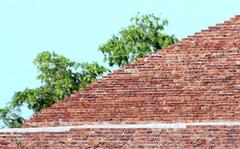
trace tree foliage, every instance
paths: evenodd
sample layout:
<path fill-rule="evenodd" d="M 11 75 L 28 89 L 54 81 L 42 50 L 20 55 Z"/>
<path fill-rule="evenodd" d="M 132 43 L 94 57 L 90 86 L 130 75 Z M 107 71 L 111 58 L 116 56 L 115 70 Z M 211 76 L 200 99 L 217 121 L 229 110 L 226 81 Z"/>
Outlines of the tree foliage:
<path fill-rule="evenodd" d="M 7 108 L 0 109 L 0 117 L 3 121 L 8 127 L 20 127 L 24 120 L 22 117 L 17 114 L 17 112 L 22 105 L 25 104 L 27 105 L 29 109 L 33 110 L 35 113 L 46 107 L 47 107 L 60 100 L 67 97 L 71 94 L 83 88 L 88 84 L 96 80 L 108 70 L 102 66 L 101 66 L 96 63 L 88 64 L 90 63 L 77 63 L 68 59 L 61 55 L 54 53 L 47 52 L 43 52 L 38 55 L 34 61 L 34 63 L 37 67 L 39 74 L 37 78 L 41 81 L 42 85 L 40 87 L 32 89 L 25 89 L 24 91 L 16 92 Z"/>
<path fill-rule="evenodd" d="M 131 24 L 125 28 L 121 29 L 117 35 L 113 35 L 111 39 L 104 44 L 99 47 L 99 49 L 104 55 L 104 60 L 107 61 L 110 66 L 116 65 L 119 66 L 123 66 L 131 62 L 135 59 L 155 51 L 166 47 L 175 42 L 176 38 L 172 35 L 168 35 L 163 33 L 164 28 L 168 23 L 166 19 L 162 20 L 158 17 L 152 14 L 148 15 L 141 15 L 139 14 L 131 19 Z"/>
<path fill-rule="evenodd" d="M 16 128 L 21 127 L 22 124 L 24 120 L 24 118 L 19 115 L 19 110 L 18 108 L 14 108 L 11 106 L 7 106 L 7 107 L 0 109 L 0 118 L 4 123 L 7 126 L 12 128 Z"/>
<path fill-rule="evenodd" d="M 20 127 L 24 121 L 24 117 L 21 117 L 20 110 L 23 105 L 25 105 L 35 113 L 69 96 L 73 93 L 83 88 L 88 84 L 96 80 L 104 74 L 108 70 L 94 62 L 95 63 L 78 63 L 70 60 L 64 56 L 48 52 L 43 52 L 38 54 L 34 62 L 37 67 L 39 74 L 36 78 L 41 81 L 41 86 L 33 89 L 26 88 L 25 90 L 15 93 L 11 100 L 5 108 L 0 109 L 0 120 L 2 120 L 7 127 Z M 162 20 L 158 17 L 152 14 L 148 15 L 141 15 L 139 14 L 131 19 L 131 24 L 125 28 L 121 29 L 119 33 L 115 35 L 104 44 L 99 47 L 99 49 L 104 55 L 104 60 L 111 66 L 123 66 L 131 62 L 137 58 L 166 47 L 175 42 L 176 38 L 172 35 L 163 34 L 164 27 L 168 24 L 167 20 Z"/>

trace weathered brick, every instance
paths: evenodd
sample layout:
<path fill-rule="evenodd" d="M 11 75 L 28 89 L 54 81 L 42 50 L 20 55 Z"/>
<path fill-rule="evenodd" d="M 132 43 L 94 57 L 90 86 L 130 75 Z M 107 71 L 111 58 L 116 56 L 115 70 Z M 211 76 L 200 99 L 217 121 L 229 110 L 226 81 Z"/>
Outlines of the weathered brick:
<path fill-rule="evenodd" d="M 21 146 L 23 148 L 79 148 L 80 146 L 84 148 L 222 148 L 239 148 L 240 136 L 240 126 L 191 126 L 184 129 L 117 129 L 73 129 L 67 132 L 59 133 L 42 132 L 42 133 L 6 133 L 0 137 L 0 148 L 16 148 Z M 5 139 L 10 138 L 12 139 Z"/>
<path fill-rule="evenodd" d="M 118 124 L 119 123 L 134 124 L 155 122 L 170 123 L 182 122 L 229 121 L 240 121 L 240 106 L 239 102 L 240 96 L 239 92 L 240 86 L 240 16 L 236 16 L 222 24 L 218 24 L 186 38 L 167 48 L 136 60 L 132 63 L 121 68 L 104 77 L 98 81 L 89 85 L 83 90 L 43 110 L 26 122 L 23 127 L 63 126 L 66 125 L 76 125 L 102 123 Z M 15 148 L 21 145 L 25 148 L 79 148 L 80 146 L 84 148 L 240 148 L 240 126 L 191 126 L 184 129 L 115 129 L 73 129 L 68 132 L 9 133 L 0 133 L 0 148 Z"/>

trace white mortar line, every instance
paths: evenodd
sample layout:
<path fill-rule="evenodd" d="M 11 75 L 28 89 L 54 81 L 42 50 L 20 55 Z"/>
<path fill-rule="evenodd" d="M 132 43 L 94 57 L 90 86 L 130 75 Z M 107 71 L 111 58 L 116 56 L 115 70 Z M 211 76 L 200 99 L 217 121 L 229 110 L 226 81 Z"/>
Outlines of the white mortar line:
<path fill-rule="evenodd" d="M 118 129 L 144 128 L 155 129 L 184 129 L 188 126 L 240 126 L 240 121 L 218 121 L 214 122 L 203 122 L 183 123 L 159 123 L 159 122 L 143 124 L 112 124 L 108 123 L 80 125 L 72 126 L 65 126 L 47 127 L 27 128 L 8 128 L 0 129 L 0 133 L 11 132 L 17 132 L 21 133 L 30 132 L 66 132 L 71 130 L 72 129 L 92 129 L 96 128 L 96 129 L 100 128 L 109 129 L 113 128 Z"/>

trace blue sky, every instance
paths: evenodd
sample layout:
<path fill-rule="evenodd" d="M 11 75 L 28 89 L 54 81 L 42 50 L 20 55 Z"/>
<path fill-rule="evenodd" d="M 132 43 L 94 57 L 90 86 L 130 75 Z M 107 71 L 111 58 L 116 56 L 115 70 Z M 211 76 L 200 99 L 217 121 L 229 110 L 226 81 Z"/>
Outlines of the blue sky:
<path fill-rule="evenodd" d="M 54 51 L 78 62 L 89 62 L 96 61 L 102 64 L 103 55 L 97 50 L 99 45 L 107 41 L 113 34 L 118 32 L 121 28 L 129 24 L 129 19 L 139 12 L 143 14 L 153 13 L 157 15 L 160 14 L 164 18 L 169 19 L 169 25 L 165 31 L 170 34 L 174 34 L 178 39 L 180 39 L 213 25 L 220 23 L 235 15 L 240 14 L 240 1 L 234 0 L 201 0 L 197 1 L 189 0 L 114 0 L 20 0 L 2 0 L 0 3 L 0 66 L 0 107 L 4 107 L 10 100 L 14 92 L 23 90 L 27 87 L 32 88 L 40 84 L 36 79 L 37 72 L 35 67 L 32 62 L 38 53 L 42 51 Z M 29 111 L 25 111 L 24 115 L 29 117 Z"/>

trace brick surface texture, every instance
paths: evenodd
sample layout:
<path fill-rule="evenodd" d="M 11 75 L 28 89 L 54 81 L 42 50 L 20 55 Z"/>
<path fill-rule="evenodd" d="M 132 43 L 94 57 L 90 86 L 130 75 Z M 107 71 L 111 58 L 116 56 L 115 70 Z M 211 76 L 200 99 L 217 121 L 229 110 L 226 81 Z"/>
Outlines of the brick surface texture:
<path fill-rule="evenodd" d="M 26 122 L 23 127 L 63 126 L 87 124 L 106 122 L 115 124 L 118 123 L 134 124 L 154 122 L 171 123 L 181 122 L 230 121 L 240 121 L 240 16 L 235 16 L 228 21 L 209 28 L 186 38 L 167 48 L 138 59 L 131 64 L 117 70 L 98 81 L 89 85 L 83 90 L 43 110 Z M 12 141 L 14 137 L 21 140 L 24 146 L 28 148 L 50 147 L 53 148 L 76 148 L 80 146 L 87 148 L 96 148 L 100 147 L 105 148 L 239 148 L 240 140 L 239 136 L 240 132 L 240 126 L 192 126 L 185 129 L 73 129 L 68 132 L 54 133 L 41 132 L 35 133 L 0 133 L 1 141 L 0 143 L 2 148 L 14 148 L 17 146 Z"/>
<path fill-rule="evenodd" d="M 1 134 L 0 139 L 0 148 L 15 148 L 19 147 L 32 149 L 33 148 L 77 148 L 145 148 L 173 148 L 177 149 L 182 148 L 222 148 L 240 148 L 240 126 L 234 126 L 230 127 L 220 126 L 215 127 L 209 126 L 200 127 L 196 126 L 192 126 L 185 129 L 73 129 L 68 132 L 62 132 L 58 133 L 54 132 L 23 133 L 25 134 L 17 133 L 5 133 Z"/>
<path fill-rule="evenodd" d="M 210 28 L 187 38 L 168 48 L 139 59 L 127 66 L 115 71 L 97 82 L 90 85 L 83 91 L 75 94 L 71 97 L 43 110 L 26 123 L 25 127 L 51 126 L 60 125 L 70 125 L 95 122 L 109 122 L 114 123 L 123 122 L 134 123 L 154 121 L 158 121 L 170 123 L 175 122 L 186 122 L 212 120 L 240 120 L 240 103 L 239 105 L 240 94 L 240 15 L 229 21 Z"/>

